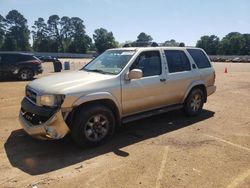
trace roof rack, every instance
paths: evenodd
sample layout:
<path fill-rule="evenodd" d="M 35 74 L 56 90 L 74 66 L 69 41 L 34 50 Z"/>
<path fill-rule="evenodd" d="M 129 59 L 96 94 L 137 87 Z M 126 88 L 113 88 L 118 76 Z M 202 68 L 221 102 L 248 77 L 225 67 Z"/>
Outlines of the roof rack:
<path fill-rule="evenodd" d="M 159 44 L 155 42 L 130 42 L 132 43 L 127 43 L 124 45 L 122 46 L 125 47 L 155 47 L 159 46 Z"/>
<path fill-rule="evenodd" d="M 123 45 L 124 48 L 129 47 L 153 47 L 164 46 L 164 43 L 148 42 L 130 42 L 132 43 L 127 43 Z M 184 43 L 180 43 L 179 46 L 180 47 L 185 47 L 185 44 Z"/>

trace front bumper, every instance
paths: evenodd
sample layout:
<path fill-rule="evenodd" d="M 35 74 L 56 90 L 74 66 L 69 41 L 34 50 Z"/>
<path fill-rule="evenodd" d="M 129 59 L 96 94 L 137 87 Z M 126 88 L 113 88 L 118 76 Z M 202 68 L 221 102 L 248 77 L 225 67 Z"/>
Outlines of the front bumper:
<path fill-rule="evenodd" d="M 44 140 L 59 139 L 64 137 L 69 131 L 69 129 L 65 122 L 60 109 L 55 109 L 51 110 L 49 109 L 45 109 L 45 107 L 41 107 L 37 106 L 30 101 L 26 98 L 24 98 L 22 102 L 22 106 L 19 115 L 19 120 L 23 128 L 27 133 L 33 137 Z M 39 115 L 42 114 L 42 116 Z"/>

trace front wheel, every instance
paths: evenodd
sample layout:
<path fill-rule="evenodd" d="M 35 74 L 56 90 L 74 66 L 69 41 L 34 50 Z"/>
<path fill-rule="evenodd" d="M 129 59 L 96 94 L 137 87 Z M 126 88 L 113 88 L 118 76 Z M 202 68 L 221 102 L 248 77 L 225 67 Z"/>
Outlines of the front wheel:
<path fill-rule="evenodd" d="M 195 116 L 201 113 L 204 103 L 204 94 L 202 90 L 198 88 L 192 89 L 188 96 L 186 100 L 185 99 L 184 108 L 184 112 L 189 116 Z"/>
<path fill-rule="evenodd" d="M 77 144 L 82 147 L 89 146 L 96 146 L 102 144 L 108 140 L 113 134 L 115 129 L 115 119 L 113 114 L 110 109 L 102 105 L 92 105 L 88 106 L 82 107 L 82 109 L 78 111 L 74 119 L 72 128 L 71 133 L 72 137 Z"/>

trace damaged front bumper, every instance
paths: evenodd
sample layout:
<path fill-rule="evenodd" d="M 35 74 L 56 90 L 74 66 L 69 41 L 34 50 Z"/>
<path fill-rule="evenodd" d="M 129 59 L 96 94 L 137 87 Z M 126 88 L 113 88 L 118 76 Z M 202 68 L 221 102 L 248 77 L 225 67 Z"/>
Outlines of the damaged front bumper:
<path fill-rule="evenodd" d="M 56 108 L 42 107 L 36 105 L 27 98 L 25 97 L 22 102 L 21 109 L 19 115 L 19 120 L 23 128 L 27 133 L 33 137 L 44 140 L 55 139 L 59 139 L 64 137 L 69 131 L 69 129 L 65 121 L 60 108 Z"/>

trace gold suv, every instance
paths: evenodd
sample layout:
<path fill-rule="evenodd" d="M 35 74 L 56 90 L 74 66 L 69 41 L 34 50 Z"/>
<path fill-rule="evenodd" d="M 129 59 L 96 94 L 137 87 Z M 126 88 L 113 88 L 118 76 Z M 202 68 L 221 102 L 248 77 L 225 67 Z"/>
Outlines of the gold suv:
<path fill-rule="evenodd" d="M 19 119 L 25 131 L 32 136 L 41 139 L 59 139 L 70 133 L 75 141 L 81 146 L 91 146 L 98 145 L 104 142 L 113 135 L 115 129 L 124 123 L 177 109 L 183 109 L 186 114 L 190 116 L 196 116 L 202 112 L 203 104 L 207 101 L 207 97 L 216 91 L 215 81 L 215 71 L 207 55 L 202 49 L 185 47 L 143 47 L 141 48 L 121 48 L 108 50 L 90 62 L 79 71 L 63 73 L 37 79 L 29 83 L 26 87 L 26 95 L 22 101 Z"/>

